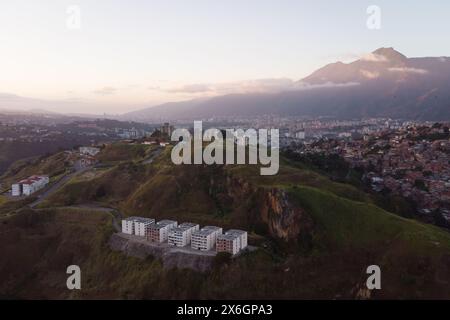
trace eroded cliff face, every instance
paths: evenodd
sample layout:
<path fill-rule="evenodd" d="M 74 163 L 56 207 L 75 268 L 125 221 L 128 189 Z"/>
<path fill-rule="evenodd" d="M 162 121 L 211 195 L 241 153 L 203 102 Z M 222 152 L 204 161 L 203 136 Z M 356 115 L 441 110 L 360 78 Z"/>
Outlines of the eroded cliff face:
<path fill-rule="evenodd" d="M 313 224 L 312 220 L 305 210 L 291 200 L 288 193 L 284 189 L 274 188 L 269 189 L 256 186 L 244 179 L 227 176 L 220 186 L 220 190 L 225 190 L 226 194 L 225 198 L 233 204 L 235 217 L 239 217 L 240 220 L 235 223 L 242 223 L 243 226 L 253 227 L 259 224 L 263 224 L 268 232 L 270 236 L 287 241 L 297 240 L 302 233 L 308 233 L 312 232 Z M 219 182 L 217 180 L 211 180 L 212 188 L 217 187 Z"/>
<path fill-rule="evenodd" d="M 261 206 L 261 219 L 268 225 L 270 234 L 275 237 L 288 241 L 298 239 L 301 233 L 307 233 L 311 232 L 313 226 L 313 222 L 307 213 L 301 208 L 295 205 L 290 201 L 288 193 L 286 191 L 279 189 L 273 189 L 264 191 L 264 201 Z"/>

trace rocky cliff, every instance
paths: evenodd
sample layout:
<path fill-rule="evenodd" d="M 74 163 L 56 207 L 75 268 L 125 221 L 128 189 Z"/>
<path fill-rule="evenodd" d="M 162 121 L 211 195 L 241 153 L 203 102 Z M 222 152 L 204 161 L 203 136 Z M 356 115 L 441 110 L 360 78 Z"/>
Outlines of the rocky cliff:
<path fill-rule="evenodd" d="M 270 234 L 275 237 L 288 241 L 296 239 L 303 233 L 309 233 L 312 229 L 313 225 L 313 221 L 301 207 L 295 206 L 292 203 L 286 191 L 278 189 L 271 189 L 264 192 L 264 201 L 261 207 L 261 219 L 268 225 Z"/>
<path fill-rule="evenodd" d="M 242 210 L 246 212 L 245 221 L 236 221 L 237 224 L 241 223 L 245 229 L 246 226 L 253 227 L 258 224 L 263 225 L 270 236 L 287 241 L 295 240 L 303 234 L 310 233 L 313 228 L 313 222 L 311 218 L 303 208 L 298 203 L 294 204 L 290 198 L 289 193 L 282 189 L 261 187 L 251 183 L 245 179 L 228 176 L 226 180 L 225 186 L 220 186 L 226 190 L 226 197 L 233 205 L 236 211 Z M 212 185 L 218 182 L 211 180 Z"/>

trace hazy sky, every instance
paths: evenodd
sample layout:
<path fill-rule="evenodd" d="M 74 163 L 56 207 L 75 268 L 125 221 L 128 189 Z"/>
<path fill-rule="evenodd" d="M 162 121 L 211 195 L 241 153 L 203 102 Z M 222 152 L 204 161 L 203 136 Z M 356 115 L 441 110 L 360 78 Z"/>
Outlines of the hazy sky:
<path fill-rule="evenodd" d="M 24 108 L 11 94 L 40 100 L 28 100 L 29 108 L 40 107 L 63 112 L 120 113 L 163 102 L 234 92 L 279 90 L 325 64 L 339 60 L 348 61 L 379 47 L 393 47 L 408 56 L 450 56 L 450 18 L 450 0 L 409 1 L 375 0 L 324 1 L 278 0 L 92 0 L 2 0 L 0 6 L 0 108 Z M 368 5 L 378 5 L 381 10 L 381 30 L 371 30 L 366 27 Z M 76 8 L 80 9 L 79 29 Z M 67 9 L 73 5 L 77 6 L 74 11 Z M 58 102 L 47 104 L 46 100 L 54 100 Z"/>

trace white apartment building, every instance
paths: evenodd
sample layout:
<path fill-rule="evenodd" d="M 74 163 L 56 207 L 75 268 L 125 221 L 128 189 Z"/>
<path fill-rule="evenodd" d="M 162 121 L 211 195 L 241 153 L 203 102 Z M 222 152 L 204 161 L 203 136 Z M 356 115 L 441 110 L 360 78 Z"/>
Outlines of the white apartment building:
<path fill-rule="evenodd" d="M 176 221 L 170 220 L 162 220 L 158 222 L 148 226 L 146 236 L 147 240 L 160 243 L 164 242 L 168 240 L 168 235 L 170 230 L 177 227 L 178 223 Z"/>
<path fill-rule="evenodd" d="M 20 196 L 22 193 L 22 185 L 18 183 L 12 185 L 12 193 L 11 191 L 12 196 Z"/>
<path fill-rule="evenodd" d="M 213 249 L 215 245 L 216 241 L 218 235 L 222 234 L 222 228 L 213 226 L 206 226 L 200 230 L 193 232 L 191 238 L 191 247 L 196 250 L 207 251 Z"/>
<path fill-rule="evenodd" d="M 210 230 L 214 232 L 214 237 L 217 238 L 217 236 L 223 233 L 223 229 L 221 227 L 213 226 L 205 226 L 201 229 L 204 230 Z"/>
<path fill-rule="evenodd" d="M 245 249 L 247 246 L 248 238 L 248 234 L 246 231 L 235 229 L 230 229 L 224 234 L 229 235 L 234 235 L 238 237 L 239 241 L 239 250 Z"/>
<path fill-rule="evenodd" d="M 49 182 L 49 177 L 47 176 L 41 176 L 33 175 L 26 179 L 19 181 L 19 182 L 12 185 L 12 196 L 19 196 L 23 194 L 23 195 L 28 196 L 41 189 L 45 187 Z"/>
<path fill-rule="evenodd" d="M 135 233 L 135 221 L 140 218 L 138 217 L 130 217 L 123 220 L 122 221 L 122 233 L 129 234 L 131 235 Z"/>
<path fill-rule="evenodd" d="M 233 255 L 237 254 L 240 250 L 240 236 L 236 234 L 222 234 L 217 237 L 216 246 L 216 251 L 219 252 L 227 252 Z"/>
<path fill-rule="evenodd" d="M 150 226 L 151 225 L 155 223 L 155 219 L 138 217 L 134 220 L 134 233 L 135 235 L 145 237 L 147 233 L 147 231 Z"/>
<path fill-rule="evenodd" d="M 85 155 L 94 156 L 100 152 L 100 149 L 95 147 L 81 147 L 79 148 L 79 152 L 81 155 Z"/>
<path fill-rule="evenodd" d="M 177 246 L 178 247 L 182 247 L 186 246 L 191 243 L 191 239 L 192 233 L 199 230 L 199 226 L 198 224 L 190 223 L 184 223 L 177 226 L 179 227 L 174 228 L 169 231 L 168 240 L 169 245 Z"/>

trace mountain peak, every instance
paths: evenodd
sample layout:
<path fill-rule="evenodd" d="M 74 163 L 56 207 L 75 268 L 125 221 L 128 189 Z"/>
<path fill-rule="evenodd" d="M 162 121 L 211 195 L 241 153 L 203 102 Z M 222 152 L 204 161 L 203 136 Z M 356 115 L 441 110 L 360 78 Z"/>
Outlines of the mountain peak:
<path fill-rule="evenodd" d="M 374 56 L 375 55 L 382 56 L 386 58 L 389 61 L 403 61 L 407 59 L 407 57 L 401 53 L 397 51 L 392 47 L 385 48 L 383 47 L 373 51 Z"/>

